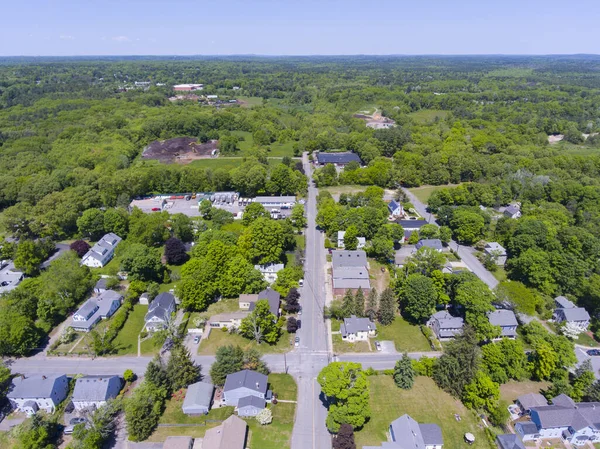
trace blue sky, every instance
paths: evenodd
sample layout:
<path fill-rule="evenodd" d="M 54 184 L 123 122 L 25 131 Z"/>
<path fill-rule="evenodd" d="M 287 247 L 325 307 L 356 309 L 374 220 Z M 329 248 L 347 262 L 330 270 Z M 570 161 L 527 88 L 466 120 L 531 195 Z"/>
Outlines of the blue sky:
<path fill-rule="evenodd" d="M 0 55 L 129 55 L 252 54 L 275 55 L 353 54 L 543 54 L 600 53 L 600 0 L 373 0 L 320 0 L 245 0 L 195 0 L 143 0 L 3 0 L 1 10 Z"/>

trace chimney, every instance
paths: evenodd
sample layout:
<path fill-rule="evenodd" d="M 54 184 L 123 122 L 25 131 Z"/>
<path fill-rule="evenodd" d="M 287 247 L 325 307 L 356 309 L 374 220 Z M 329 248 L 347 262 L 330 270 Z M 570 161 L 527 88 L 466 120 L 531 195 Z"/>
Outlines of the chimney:
<path fill-rule="evenodd" d="M 260 388 L 259 382 L 256 382 L 256 388 Z"/>
<path fill-rule="evenodd" d="M 48 378 L 44 375 L 43 374 L 42 379 L 46 380 L 44 379 L 46 379 Z"/>

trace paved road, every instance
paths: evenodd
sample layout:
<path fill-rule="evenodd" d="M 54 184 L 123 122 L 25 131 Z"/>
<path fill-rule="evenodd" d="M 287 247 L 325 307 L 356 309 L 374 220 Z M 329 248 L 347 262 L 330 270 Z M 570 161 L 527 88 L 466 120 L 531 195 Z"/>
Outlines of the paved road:
<path fill-rule="evenodd" d="M 364 370 L 370 368 L 377 370 L 393 369 L 397 361 L 402 358 L 402 354 L 363 353 L 344 353 L 346 354 L 341 354 L 335 358 L 336 361 L 353 362 L 361 363 Z M 419 359 L 424 356 L 431 357 L 440 357 L 443 352 L 435 352 L 418 352 L 408 353 L 408 356 L 413 359 Z"/>
<path fill-rule="evenodd" d="M 494 289 L 499 283 L 497 279 L 492 275 L 474 255 L 475 251 L 472 247 L 460 245 L 456 241 L 452 241 L 448 244 L 451 249 L 456 250 L 458 254 L 471 271 L 485 283 L 487 284 L 490 289 Z M 427 206 L 423 203 L 411 192 L 408 189 L 402 188 L 419 214 L 423 216 L 429 223 L 436 224 L 435 217 L 427 211 Z"/>
<path fill-rule="evenodd" d="M 308 195 L 305 207 L 307 218 L 304 285 L 301 289 L 302 327 L 298 334 L 300 338 L 300 346 L 290 356 L 292 369 L 290 373 L 294 375 L 298 384 L 298 402 L 295 423 L 292 436 L 292 449 L 330 449 L 331 439 L 325 425 L 327 411 L 319 399 L 320 387 L 316 381 L 317 374 L 329 362 L 329 353 L 327 332 L 323 315 L 323 309 L 325 302 L 325 276 L 324 269 L 326 260 L 323 235 L 316 228 L 316 202 L 317 190 L 312 181 L 312 172 L 307 153 L 302 158 L 305 172 L 309 180 Z"/>

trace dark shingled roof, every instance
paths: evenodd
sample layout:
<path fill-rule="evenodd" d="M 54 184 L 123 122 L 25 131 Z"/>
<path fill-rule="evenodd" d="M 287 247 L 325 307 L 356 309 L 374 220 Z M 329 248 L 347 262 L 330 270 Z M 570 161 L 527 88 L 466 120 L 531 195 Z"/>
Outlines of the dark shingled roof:
<path fill-rule="evenodd" d="M 361 160 L 357 154 L 350 152 L 345 152 L 329 153 L 319 152 L 317 155 L 317 159 L 319 164 L 347 164 L 353 161 L 358 162 L 360 165 Z"/>

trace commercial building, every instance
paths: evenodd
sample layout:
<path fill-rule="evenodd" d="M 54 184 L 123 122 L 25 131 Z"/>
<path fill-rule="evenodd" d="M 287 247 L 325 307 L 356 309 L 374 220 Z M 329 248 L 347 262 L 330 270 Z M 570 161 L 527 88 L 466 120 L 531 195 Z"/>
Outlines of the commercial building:
<path fill-rule="evenodd" d="M 296 196 L 258 196 L 252 200 L 255 202 L 261 204 L 266 208 L 290 208 L 294 206 L 296 202 Z"/>
<path fill-rule="evenodd" d="M 355 294 L 360 288 L 366 293 L 371 289 L 366 254 L 363 250 L 350 251 L 342 250 L 332 251 L 332 265 L 333 263 L 332 275 L 333 295 L 343 295 L 347 290 L 351 290 Z"/>
<path fill-rule="evenodd" d="M 203 90 L 203 84 L 179 84 L 173 86 L 173 90 L 176 91 L 188 91 Z"/>
<path fill-rule="evenodd" d="M 342 167 L 352 162 L 357 162 L 358 164 L 362 164 L 360 157 L 356 153 L 350 152 L 334 152 L 330 153 L 326 152 L 318 152 L 316 155 L 316 160 L 318 165 L 323 166 L 329 164 Z"/>

